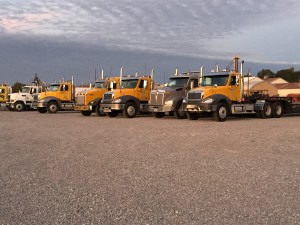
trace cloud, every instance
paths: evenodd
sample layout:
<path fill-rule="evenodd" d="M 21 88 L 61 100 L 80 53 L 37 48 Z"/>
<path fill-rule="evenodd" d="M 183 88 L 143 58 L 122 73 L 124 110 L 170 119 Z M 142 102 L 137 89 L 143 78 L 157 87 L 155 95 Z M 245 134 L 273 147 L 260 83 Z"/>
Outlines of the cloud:
<path fill-rule="evenodd" d="M 121 49 L 133 51 L 145 51 L 176 55 L 182 55 L 204 57 L 223 57 L 230 52 L 244 52 L 248 56 L 254 56 L 266 59 L 266 54 L 261 54 L 255 44 L 256 39 L 264 44 L 263 40 L 259 38 L 259 32 L 280 22 L 283 18 L 295 16 L 299 17 L 296 10 L 300 7 L 300 3 L 296 0 L 247 0 L 243 1 L 233 0 L 191 0 L 183 2 L 179 0 L 164 1 L 160 0 L 145 0 L 141 1 L 125 0 L 116 0 L 112 1 L 106 0 L 91 0 L 87 1 L 73 0 L 54 0 L 48 1 L 32 0 L 20 1 L 8 1 L 0 11 L 1 19 L 0 24 L 2 32 L 19 35 L 32 35 L 37 38 L 47 36 L 66 41 L 71 40 L 83 44 L 107 47 L 113 49 Z M 250 50 L 241 43 L 246 40 L 253 46 Z M 276 30 L 269 29 L 273 35 Z"/>

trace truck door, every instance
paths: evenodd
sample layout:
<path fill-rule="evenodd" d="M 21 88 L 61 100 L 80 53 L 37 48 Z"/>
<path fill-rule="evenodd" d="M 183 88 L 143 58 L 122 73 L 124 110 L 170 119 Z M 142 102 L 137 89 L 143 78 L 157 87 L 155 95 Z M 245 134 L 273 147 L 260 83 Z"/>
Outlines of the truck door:
<path fill-rule="evenodd" d="M 60 88 L 59 97 L 60 100 L 63 101 L 71 101 L 71 90 L 70 85 L 66 84 L 62 84 Z"/>
<path fill-rule="evenodd" d="M 230 78 L 229 89 L 229 97 L 231 101 L 238 101 L 239 99 L 240 92 L 240 88 L 237 84 L 237 79 L 236 75 L 232 75 Z"/>
<path fill-rule="evenodd" d="M 141 79 L 138 85 L 137 96 L 137 98 L 141 101 L 147 101 L 149 100 L 150 92 L 149 84 L 148 80 L 142 79 Z"/>

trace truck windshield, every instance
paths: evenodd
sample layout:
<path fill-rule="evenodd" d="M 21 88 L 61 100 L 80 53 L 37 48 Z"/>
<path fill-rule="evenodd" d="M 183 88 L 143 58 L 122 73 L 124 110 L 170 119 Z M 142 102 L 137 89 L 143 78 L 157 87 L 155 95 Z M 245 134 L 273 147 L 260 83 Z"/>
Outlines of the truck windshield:
<path fill-rule="evenodd" d="M 30 91 L 30 87 L 22 87 L 22 93 L 29 93 Z"/>
<path fill-rule="evenodd" d="M 106 82 L 95 82 L 94 87 L 95 88 L 105 88 L 106 84 Z"/>
<path fill-rule="evenodd" d="M 228 78 L 230 76 L 226 75 L 222 75 L 218 76 L 204 76 L 202 84 L 202 86 L 215 86 L 213 85 L 221 86 L 225 86 L 227 84 Z"/>
<path fill-rule="evenodd" d="M 182 87 L 186 85 L 188 81 L 189 78 L 187 77 L 181 77 L 175 78 L 173 77 L 169 79 L 169 81 L 166 86 L 169 87 Z"/>
<path fill-rule="evenodd" d="M 49 91 L 57 91 L 59 88 L 60 84 L 51 84 L 49 88 Z"/>
<path fill-rule="evenodd" d="M 131 79 L 129 80 L 122 80 L 121 85 L 122 88 L 125 88 L 132 89 L 136 87 L 138 82 L 138 79 Z"/>

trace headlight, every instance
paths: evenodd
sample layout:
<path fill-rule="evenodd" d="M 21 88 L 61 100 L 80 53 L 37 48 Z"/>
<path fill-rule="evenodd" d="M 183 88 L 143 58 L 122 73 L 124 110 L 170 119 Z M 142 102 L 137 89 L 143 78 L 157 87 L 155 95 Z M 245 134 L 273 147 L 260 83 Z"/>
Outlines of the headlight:
<path fill-rule="evenodd" d="M 185 97 L 182 102 L 183 103 L 188 103 L 187 99 Z"/>
<path fill-rule="evenodd" d="M 169 100 L 164 103 L 167 105 L 172 106 L 173 102 L 173 100 Z"/>
<path fill-rule="evenodd" d="M 114 99 L 113 102 L 114 103 L 120 103 L 121 101 L 121 99 L 119 97 L 118 99 Z"/>
<path fill-rule="evenodd" d="M 211 98 L 207 98 L 203 100 L 203 103 L 212 103 L 213 101 L 213 99 Z"/>

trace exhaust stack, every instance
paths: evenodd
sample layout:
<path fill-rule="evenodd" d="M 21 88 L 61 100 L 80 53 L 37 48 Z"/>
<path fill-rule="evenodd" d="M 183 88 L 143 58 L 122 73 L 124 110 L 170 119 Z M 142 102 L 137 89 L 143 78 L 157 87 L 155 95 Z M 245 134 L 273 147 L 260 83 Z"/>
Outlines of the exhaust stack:
<path fill-rule="evenodd" d="M 240 67 L 241 72 L 240 73 L 240 101 L 244 100 L 243 99 L 244 91 L 244 84 L 243 71 L 243 67 L 244 61 L 242 61 L 241 64 L 241 69 Z"/>
<path fill-rule="evenodd" d="M 151 78 L 153 81 L 154 75 L 154 69 L 152 69 L 151 72 Z"/>
<path fill-rule="evenodd" d="M 200 87 L 202 85 L 203 75 L 204 66 L 201 66 L 200 71 L 199 83 Z"/>
<path fill-rule="evenodd" d="M 219 66 L 220 65 L 216 64 L 216 70 L 217 74 L 219 71 Z"/>
<path fill-rule="evenodd" d="M 104 77 L 104 70 L 102 68 L 101 74 L 101 78 L 103 81 Z"/>
<path fill-rule="evenodd" d="M 234 66 L 234 71 L 237 72 L 238 72 L 238 60 L 241 59 L 237 56 L 235 56 L 233 60 Z"/>
<path fill-rule="evenodd" d="M 176 68 L 175 72 L 175 76 L 178 76 L 179 72 L 178 73 L 178 68 Z"/>

